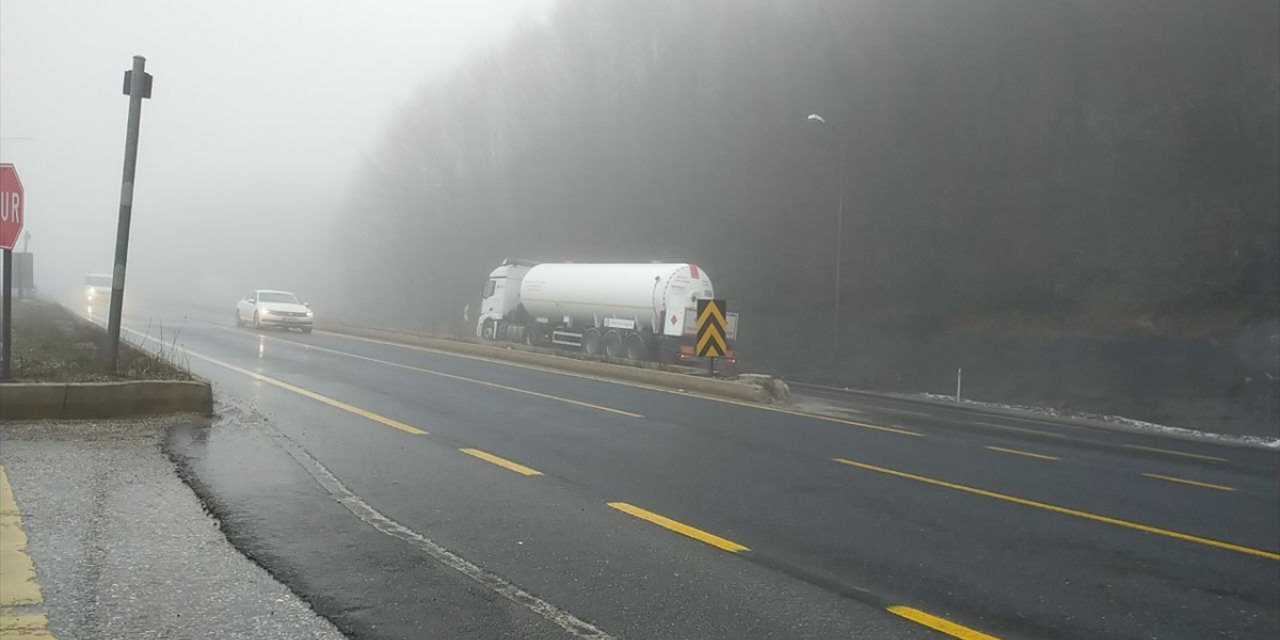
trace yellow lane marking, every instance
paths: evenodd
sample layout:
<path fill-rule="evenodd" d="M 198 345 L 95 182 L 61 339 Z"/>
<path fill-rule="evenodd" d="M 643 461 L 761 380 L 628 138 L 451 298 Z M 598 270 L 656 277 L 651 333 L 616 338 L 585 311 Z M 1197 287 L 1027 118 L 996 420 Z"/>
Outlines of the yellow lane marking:
<path fill-rule="evenodd" d="M 195 352 L 183 349 L 187 355 L 247 376 L 264 383 L 270 384 L 381 424 L 415 435 L 428 435 L 427 431 L 400 421 L 369 411 L 256 372 Z M 159 340 L 131 329 L 125 328 L 125 330 L 146 339 Z"/>
<path fill-rule="evenodd" d="M 1274 560 L 1280 560 L 1280 553 L 1257 549 L 1133 522 L 990 491 L 926 477 L 840 458 L 833 458 L 835 462 L 885 474 L 1004 501 L 1145 532 L 1227 550 L 1238 552 Z"/>
<path fill-rule="evenodd" d="M 1023 428 L 984 422 L 975 421 L 974 424 L 1000 429 L 1048 437 L 1061 438 L 1066 438 L 1067 436 L 1063 434 Z"/>
<path fill-rule="evenodd" d="M 998 452 L 1054 461 L 1059 460 L 1059 458 L 1057 457 L 1034 453 L 1000 447 L 994 446 L 986 446 L 985 448 L 989 450 Z"/>
<path fill-rule="evenodd" d="M 465 354 L 439 349 L 327 331 L 317 331 L 317 333 L 334 337 L 426 352 L 452 357 L 474 360 L 557 375 L 586 379 L 604 383 L 643 389 L 669 394 L 784 414 L 810 419 L 841 424 L 902 435 L 922 437 L 925 434 L 905 429 L 888 427 L 847 420 L 816 414 L 774 407 L 691 392 L 671 389 L 639 383 L 565 371 L 539 366 Z"/>
<path fill-rule="evenodd" d="M 8 552 L 26 549 L 27 539 L 19 521 L 16 518 L 0 517 L 0 552 Z"/>
<path fill-rule="evenodd" d="M 0 613 L 0 638 L 7 640 L 51 640 L 55 637 L 46 629 L 47 619 L 44 614 L 36 613 Z"/>
<path fill-rule="evenodd" d="M 33 562 L 23 549 L 17 550 L 0 551 L 0 606 L 10 606 L 38 604 L 43 601 Z"/>
<path fill-rule="evenodd" d="M 644 418 L 641 414 L 558 396 L 533 391 L 472 378 L 450 374 L 396 362 L 379 359 L 334 349 L 312 345 L 282 338 L 264 336 L 268 339 L 291 344 L 310 349 L 412 371 L 485 386 L 561 402 L 573 405 L 635 418 Z"/>
<path fill-rule="evenodd" d="M 538 476 L 543 474 L 534 469 L 477 449 L 471 448 L 463 448 L 459 450 L 467 454 L 524 475 L 529 476 Z"/>
<path fill-rule="evenodd" d="M 26 537 L 22 524 L 21 514 L 4 467 L 0 467 L 0 532 L 6 540 L 4 546 L 0 551 L 0 607 L 38 604 L 43 601 L 33 562 L 26 553 Z"/>
<path fill-rule="evenodd" d="M 608 506 L 628 514 L 716 547 L 726 551 L 735 553 L 745 551 L 750 551 L 748 547 L 646 510 L 623 502 L 608 502 Z"/>
<path fill-rule="evenodd" d="M 11 607 L 29 607 L 44 603 L 34 564 L 26 552 L 27 538 L 22 525 L 21 513 L 4 467 L 0 464 L 0 636 L 8 640 L 21 640 L 54 637 L 46 630 L 47 620 L 45 614 Z"/>
<path fill-rule="evenodd" d="M 1146 451 L 1155 452 L 1184 457 L 1220 462 L 1229 462 L 1224 458 L 1165 449 L 1137 445 L 1129 444 L 1121 445 L 1127 448 Z"/>
<path fill-rule="evenodd" d="M 995 637 L 910 607 L 898 605 L 888 607 L 887 611 L 922 625 L 962 640 L 999 640 Z"/>
<path fill-rule="evenodd" d="M 1148 473 L 1141 474 L 1146 477 L 1194 486 L 1225 491 L 1237 491 L 1233 487 L 1208 483 L 1158 474 Z"/>

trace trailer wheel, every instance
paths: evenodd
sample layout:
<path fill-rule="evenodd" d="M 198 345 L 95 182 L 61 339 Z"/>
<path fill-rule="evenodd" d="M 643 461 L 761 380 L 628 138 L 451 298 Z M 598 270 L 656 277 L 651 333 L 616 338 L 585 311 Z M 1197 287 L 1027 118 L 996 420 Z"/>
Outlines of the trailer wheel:
<path fill-rule="evenodd" d="M 610 357 L 617 358 L 622 358 L 626 356 L 623 336 L 618 330 L 610 330 L 604 336 L 605 353 Z"/>
<path fill-rule="evenodd" d="M 525 345 L 531 347 L 535 346 L 538 341 L 536 340 L 535 335 L 537 328 L 532 326 L 525 326 L 523 332 L 523 341 Z"/>
<path fill-rule="evenodd" d="M 582 347 L 585 352 L 590 355 L 601 355 L 601 335 L 597 329 L 592 328 L 583 333 L 582 338 Z"/>
<path fill-rule="evenodd" d="M 625 351 L 627 359 L 636 360 L 642 360 L 646 359 L 647 349 L 644 338 L 641 334 L 632 332 L 625 338 Z"/>

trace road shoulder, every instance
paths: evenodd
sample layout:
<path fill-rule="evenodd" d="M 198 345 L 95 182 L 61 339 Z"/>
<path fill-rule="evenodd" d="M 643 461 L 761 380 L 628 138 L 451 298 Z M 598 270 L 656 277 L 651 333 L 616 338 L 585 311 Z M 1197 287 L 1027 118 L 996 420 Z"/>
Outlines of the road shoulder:
<path fill-rule="evenodd" d="M 344 637 L 293 593 L 234 549 L 158 447 L 172 418 L 150 420 L 7 423 L 1 436 L 3 466 L 21 507 L 29 554 L 38 570 L 49 632 L 60 639 L 161 637 L 177 639 L 250 637 L 338 639 Z"/>

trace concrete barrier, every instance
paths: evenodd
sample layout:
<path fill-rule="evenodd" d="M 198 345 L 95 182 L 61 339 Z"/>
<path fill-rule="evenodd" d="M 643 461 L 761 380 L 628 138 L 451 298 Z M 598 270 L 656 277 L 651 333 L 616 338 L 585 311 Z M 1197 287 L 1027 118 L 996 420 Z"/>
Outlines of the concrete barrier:
<path fill-rule="evenodd" d="M 66 383 L 0 383 L 0 420 L 111 418 L 174 413 L 198 413 L 204 415 L 212 415 L 212 391 L 209 383 L 202 381 L 124 381 L 118 382 Z"/>
<path fill-rule="evenodd" d="M 66 384 L 62 383 L 0 383 L 0 420 L 34 419 L 50 417 L 59 417 L 65 404 Z"/>
<path fill-rule="evenodd" d="M 786 402 L 785 385 L 776 385 L 758 376 L 746 381 L 716 379 L 650 368 L 578 359 L 511 346 L 497 346 L 430 337 L 406 332 L 341 325 L 325 324 L 316 327 L 330 332 L 383 340 L 455 353 L 544 367 L 550 369 L 630 382 L 657 387 L 686 391 L 750 402 Z"/>

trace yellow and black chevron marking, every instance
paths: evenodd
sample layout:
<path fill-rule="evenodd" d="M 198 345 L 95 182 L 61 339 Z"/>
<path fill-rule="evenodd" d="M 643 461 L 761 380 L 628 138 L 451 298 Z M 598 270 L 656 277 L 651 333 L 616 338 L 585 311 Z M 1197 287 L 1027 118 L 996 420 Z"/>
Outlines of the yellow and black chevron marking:
<path fill-rule="evenodd" d="M 703 357 L 724 357 L 728 352 L 728 348 L 726 336 L 727 323 L 726 318 L 727 306 L 724 300 L 720 299 L 698 301 L 696 329 L 696 355 Z"/>

